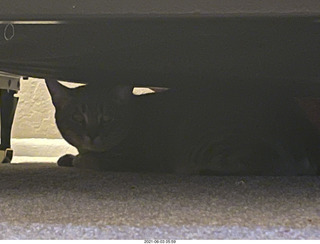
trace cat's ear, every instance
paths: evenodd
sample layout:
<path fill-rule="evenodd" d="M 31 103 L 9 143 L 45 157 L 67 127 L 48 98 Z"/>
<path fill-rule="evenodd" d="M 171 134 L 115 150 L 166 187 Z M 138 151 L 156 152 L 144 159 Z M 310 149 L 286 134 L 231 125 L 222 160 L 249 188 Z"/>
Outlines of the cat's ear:
<path fill-rule="evenodd" d="M 67 103 L 70 98 L 70 89 L 66 87 L 61 84 L 56 80 L 52 79 L 45 79 L 45 82 L 46 84 L 52 99 L 53 105 L 57 108 L 61 108 Z"/>
<path fill-rule="evenodd" d="M 127 85 L 117 85 L 119 86 L 115 86 L 112 90 L 113 98 L 117 103 L 122 104 L 126 103 L 127 102 L 133 97 L 133 92 L 132 94 L 133 88 L 133 86 Z"/>

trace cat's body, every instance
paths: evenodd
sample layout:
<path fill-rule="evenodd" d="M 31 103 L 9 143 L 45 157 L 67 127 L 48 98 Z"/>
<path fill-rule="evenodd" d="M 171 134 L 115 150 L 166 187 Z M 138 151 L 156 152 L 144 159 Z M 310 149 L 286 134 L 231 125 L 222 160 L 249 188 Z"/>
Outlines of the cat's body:
<path fill-rule="evenodd" d="M 320 141 L 317 132 L 303 115 L 291 97 L 271 88 L 246 87 L 241 85 L 218 85 L 205 89 L 199 89 L 185 91 L 171 90 L 150 95 L 138 96 L 132 95 L 132 88 L 123 86 L 103 90 L 90 86 L 68 90 L 55 81 L 49 80 L 47 84 L 56 108 L 56 121 L 62 136 L 80 151 L 76 157 L 67 156 L 60 158 L 60 164 L 68 164 L 68 159 L 75 167 L 114 171 L 147 171 L 192 174 L 237 175 L 312 175 L 318 172 L 319 149 Z"/>

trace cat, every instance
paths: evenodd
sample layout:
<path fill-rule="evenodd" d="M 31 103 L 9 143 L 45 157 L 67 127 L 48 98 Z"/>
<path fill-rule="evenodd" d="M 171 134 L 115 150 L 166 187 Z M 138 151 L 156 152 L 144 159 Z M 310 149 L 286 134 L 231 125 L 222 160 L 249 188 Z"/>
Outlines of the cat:
<path fill-rule="evenodd" d="M 64 155 L 58 161 L 59 166 L 71 166 L 87 169 L 113 171 L 157 172 L 182 174 L 231 175 L 315 175 L 319 173 L 319 149 L 320 141 L 318 132 L 307 119 L 292 97 L 282 90 L 267 86 L 256 86 L 233 83 L 227 84 L 219 83 L 206 87 L 195 87 L 191 90 L 170 89 L 152 94 L 137 96 L 132 93 L 133 86 L 121 85 L 110 87 L 92 84 L 72 89 L 65 87 L 55 80 L 47 79 L 46 83 L 56 110 L 55 117 L 57 126 L 63 138 L 78 149 L 79 155 Z"/>

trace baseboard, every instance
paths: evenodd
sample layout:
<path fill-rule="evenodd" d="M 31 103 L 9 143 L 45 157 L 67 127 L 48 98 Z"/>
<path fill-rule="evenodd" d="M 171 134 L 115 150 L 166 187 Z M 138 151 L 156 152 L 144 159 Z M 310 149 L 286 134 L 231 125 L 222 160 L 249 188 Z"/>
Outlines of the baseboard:
<path fill-rule="evenodd" d="M 14 163 L 23 162 L 55 162 L 61 156 L 68 153 L 73 154 L 78 154 L 77 149 L 72 146 L 62 139 L 54 139 L 32 138 L 13 138 L 11 142 L 14 154 L 12 162 Z"/>

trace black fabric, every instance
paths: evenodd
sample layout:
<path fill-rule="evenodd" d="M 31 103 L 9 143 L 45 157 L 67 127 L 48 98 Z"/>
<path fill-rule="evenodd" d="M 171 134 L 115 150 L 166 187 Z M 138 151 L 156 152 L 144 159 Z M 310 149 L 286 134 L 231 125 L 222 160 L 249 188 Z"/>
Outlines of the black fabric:
<path fill-rule="evenodd" d="M 102 17 L 57 19 L 64 22 L 55 25 L 49 24 L 13 24 L 14 30 L 14 35 L 10 40 L 6 40 L 5 34 L 12 36 L 10 32 L 4 33 L 8 22 L 0 22 L 0 57 L 0 70 L 26 76 L 54 78 L 62 80 L 85 82 L 106 82 L 110 83 L 129 82 L 135 85 L 166 86 L 171 87 L 218 80 L 250 80 L 254 82 L 267 81 L 310 84 L 319 82 L 320 72 L 320 24 L 315 17 L 245 17 L 239 18 L 215 17 L 170 17 L 110 18 Z"/>

